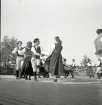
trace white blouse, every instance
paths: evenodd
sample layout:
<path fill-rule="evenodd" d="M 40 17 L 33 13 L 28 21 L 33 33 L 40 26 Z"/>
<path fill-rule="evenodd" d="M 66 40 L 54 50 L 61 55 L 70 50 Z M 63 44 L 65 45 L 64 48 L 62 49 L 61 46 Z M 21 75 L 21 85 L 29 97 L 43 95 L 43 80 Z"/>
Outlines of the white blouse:
<path fill-rule="evenodd" d="M 15 47 L 13 51 L 12 50 L 12 54 L 16 54 L 18 50 L 19 52 L 20 50 L 20 49 L 16 47 Z M 21 48 L 22 48 L 22 47 L 21 46 Z"/>

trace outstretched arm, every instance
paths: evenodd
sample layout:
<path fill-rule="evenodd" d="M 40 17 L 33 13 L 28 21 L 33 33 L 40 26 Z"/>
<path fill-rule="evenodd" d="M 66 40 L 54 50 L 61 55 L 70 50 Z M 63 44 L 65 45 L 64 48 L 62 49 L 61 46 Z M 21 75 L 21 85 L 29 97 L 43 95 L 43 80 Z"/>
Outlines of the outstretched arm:
<path fill-rule="evenodd" d="M 47 52 L 45 52 L 41 47 L 41 56 L 47 56 L 48 55 Z"/>
<path fill-rule="evenodd" d="M 49 57 L 53 52 L 55 48 L 55 44 L 53 44 L 51 49 L 48 54 Z"/>

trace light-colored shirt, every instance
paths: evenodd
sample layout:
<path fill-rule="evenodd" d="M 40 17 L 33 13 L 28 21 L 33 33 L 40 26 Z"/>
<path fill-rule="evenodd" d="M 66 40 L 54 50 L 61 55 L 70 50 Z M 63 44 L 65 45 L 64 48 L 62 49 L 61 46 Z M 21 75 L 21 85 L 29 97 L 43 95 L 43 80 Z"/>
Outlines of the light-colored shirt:
<path fill-rule="evenodd" d="M 96 73 L 102 73 L 102 68 L 101 67 L 97 67 Z"/>
<path fill-rule="evenodd" d="M 20 48 L 22 49 L 22 47 L 18 48 L 19 47 L 15 47 L 13 51 L 12 50 L 12 54 L 17 54 L 17 51 L 20 51 Z"/>
<path fill-rule="evenodd" d="M 20 51 L 19 49 L 18 54 L 23 55 L 24 55 L 24 54 L 26 50 L 24 47 L 24 49 Z"/>
<path fill-rule="evenodd" d="M 72 66 L 76 66 L 76 63 L 74 62 L 72 62 Z"/>
<path fill-rule="evenodd" d="M 90 63 L 88 63 L 87 66 L 92 66 L 92 64 Z"/>
<path fill-rule="evenodd" d="M 98 59 L 98 63 L 97 61 L 96 66 L 100 66 L 100 61 Z"/>

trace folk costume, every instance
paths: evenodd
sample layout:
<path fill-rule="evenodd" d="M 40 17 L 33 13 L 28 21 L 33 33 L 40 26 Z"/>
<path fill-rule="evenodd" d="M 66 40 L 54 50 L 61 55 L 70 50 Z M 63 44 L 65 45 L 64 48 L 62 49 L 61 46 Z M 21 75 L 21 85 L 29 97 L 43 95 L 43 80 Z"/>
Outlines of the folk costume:
<path fill-rule="evenodd" d="M 29 75 L 29 81 L 31 79 L 31 75 L 33 75 L 33 71 L 31 62 L 31 58 L 35 56 L 34 55 L 32 51 L 30 50 L 32 49 L 27 47 L 25 48 L 21 51 L 18 52 L 23 55 L 24 55 L 24 60 L 21 73 L 20 75 L 20 79 L 22 76 L 25 76 L 25 80 L 26 78 L 27 80 Z"/>
<path fill-rule="evenodd" d="M 32 49 L 31 49 L 35 56 L 35 57 L 32 58 L 31 61 L 34 74 L 35 80 L 37 80 L 37 77 L 36 76 L 38 71 L 39 79 L 40 77 L 40 69 L 39 71 L 41 61 L 40 60 L 41 50 L 40 46 L 33 46 Z"/>
<path fill-rule="evenodd" d="M 63 48 L 61 43 L 55 43 L 52 48 L 49 55 L 49 60 L 50 58 L 49 63 L 49 70 L 51 74 L 56 76 L 56 80 L 55 78 L 54 82 L 57 82 L 57 78 L 62 75 L 63 75 L 63 68 L 62 57 L 61 53 Z"/>
<path fill-rule="evenodd" d="M 21 70 L 22 66 L 21 62 L 22 62 L 24 58 L 25 57 L 17 52 L 24 50 L 23 49 L 23 47 L 16 47 L 12 52 L 13 55 L 14 53 L 17 57 L 16 58 L 16 78 L 20 77 L 19 76 L 19 74 Z"/>
<path fill-rule="evenodd" d="M 45 55 L 43 50 L 42 50 L 40 46 L 33 46 L 32 49 L 31 49 L 35 56 L 36 57 L 32 57 L 31 61 L 34 74 L 34 79 L 37 80 L 37 77 L 36 76 L 38 72 L 38 77 L 41 78 L 40 76 L 41 74 L 40 68 L 41 64 L 41 56 L 44 56 Z"/>

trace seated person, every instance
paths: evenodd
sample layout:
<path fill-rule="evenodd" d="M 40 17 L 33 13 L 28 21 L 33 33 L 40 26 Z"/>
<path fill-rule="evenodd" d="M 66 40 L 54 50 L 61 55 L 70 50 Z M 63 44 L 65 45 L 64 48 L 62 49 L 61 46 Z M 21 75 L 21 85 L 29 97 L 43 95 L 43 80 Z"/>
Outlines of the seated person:
<path fill-rule="evenodd" d="M 64 59 L 64 63 L 63 63 L 65 76 L 66 79 L 69 75 L 70 73 L 73 79 L 74 78 L 72 65 L 67 65 L 66 63 L 66 59 Z"/>

